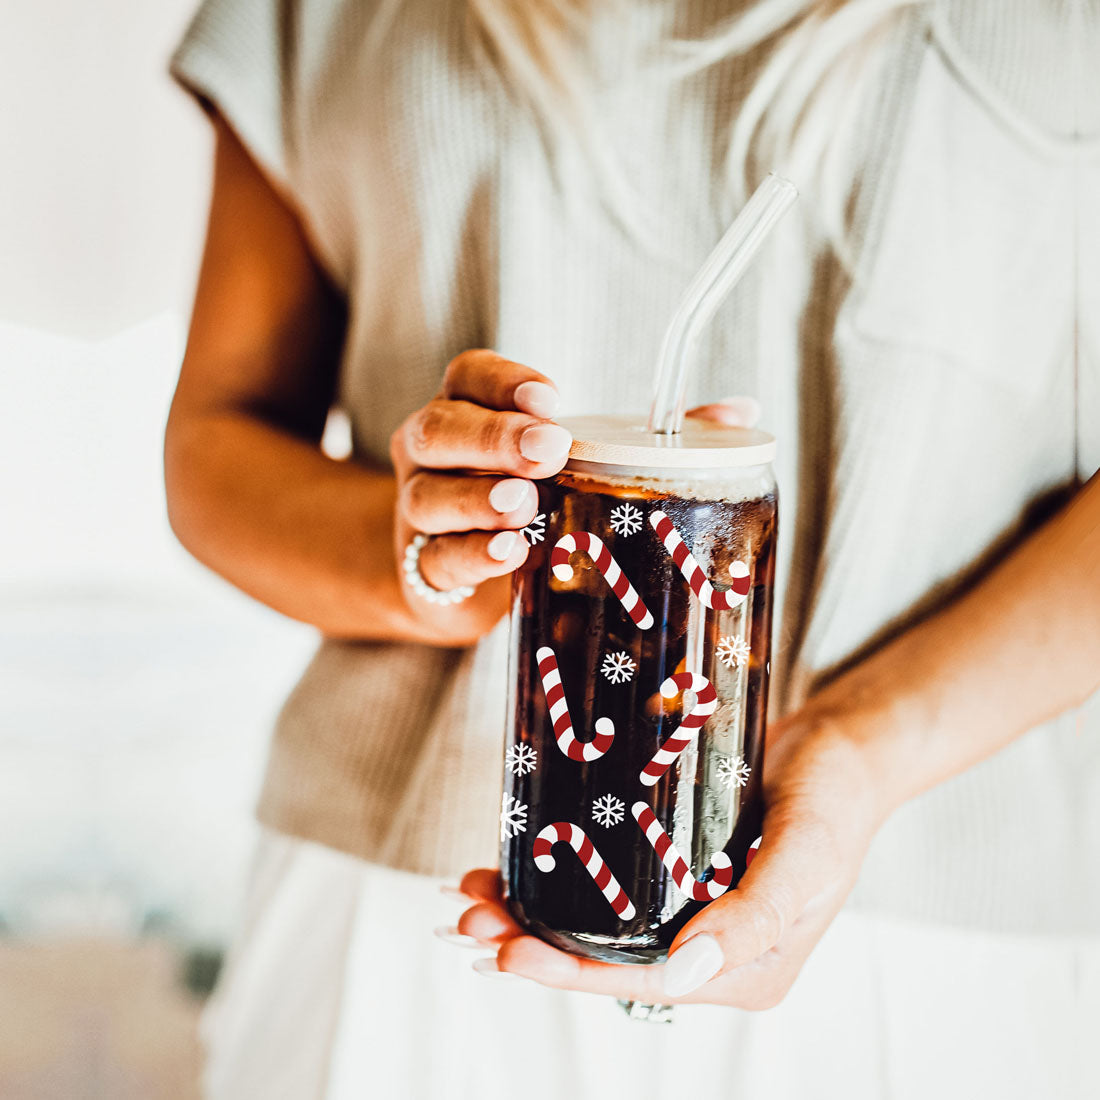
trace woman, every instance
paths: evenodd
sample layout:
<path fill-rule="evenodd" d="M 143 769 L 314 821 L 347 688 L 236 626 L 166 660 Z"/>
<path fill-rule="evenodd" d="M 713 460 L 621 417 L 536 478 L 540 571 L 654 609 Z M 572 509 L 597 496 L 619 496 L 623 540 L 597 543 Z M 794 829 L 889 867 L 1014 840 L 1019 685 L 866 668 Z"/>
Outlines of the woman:
<path fill-rule="evenodd" d="M 213 203 L 190 340 L 166 434 L 166 474 L 172 526 L 193 554 L 253 596 L 320 629 L 325 640 L 279 717 L 259 812 L 264 826 L 242 932 L 207 1018 L 208 1095 L 220 1097 L 663 1095 L 693 1079 L 705 1095 L 971 1095 L 1069 1095 L 1079 1072 L 1073 1012 L 1095 999 L 1100 903 L 1094 885 L 1100 717 L 1100 501 L 1097 373 L 1078 228 L 1095 215 L 1097 121 L 1080 64 L 1096 26 L 1037 6 L 783 0 L 737 7 L 708 0 L 606 6 L 561 0 L 208 1 L 175 58 L 174 73 L 206 103 L 218 131 Z M 712 402 L 723 391 L 756 395 L 781 446 L 777 472 L 783 501 L 764 844 L 741 886 L 686 925 L 665 968 L 615 968 L 577 961 L 521 934 L 502 908 L 492 871 L 461 880 L 469 907 L 443 937 L 490 948 L 477 971 L 535 980 L 485 983 L 451 945 L 430 941 L 439 877 L 494 863 L 505 673 L 503 618 L 510 573 L 524 560 L 536 480 L 562 468 L 570 441 L 555 412 L 646 409 L 650 363 L 676 298 L 758 175 L 772 166 L 797 179 L 804 198 L 701 347 L 694 387 L 701 413 L 736 423 L 754 418 L 753 401 Z M 649 1030 L 621 1016 L 611 1001 L 542 987 L 681 1004 L 675 1027 Z M 320 439 L 334 404 L 351 420 L 352 460 L 328 457 Z M 413 588 L 397 565 L 416 532 L 427 534 Z M 447 607 L 423 598 L 424 587 L 475 591 Z"/>

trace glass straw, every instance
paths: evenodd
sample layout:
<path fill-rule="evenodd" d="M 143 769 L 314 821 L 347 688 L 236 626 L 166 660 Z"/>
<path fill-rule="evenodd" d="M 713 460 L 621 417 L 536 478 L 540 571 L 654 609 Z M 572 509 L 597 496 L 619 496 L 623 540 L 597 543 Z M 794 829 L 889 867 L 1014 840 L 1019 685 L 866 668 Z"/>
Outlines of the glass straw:
<path fill-rule="evenodd" d="M 773 227 L 797 198 L 797 190 L 791 182 L 770 172 L 744 206 L 683 294 L 663 339 L 658 364 L 656 390 L 649 418 L 649 431 L 658 434 L 675 434 L 681 431 L 685 410 L 687 381 L 695 342 L 699 333 L 739 280 L 757 254 Z"/>

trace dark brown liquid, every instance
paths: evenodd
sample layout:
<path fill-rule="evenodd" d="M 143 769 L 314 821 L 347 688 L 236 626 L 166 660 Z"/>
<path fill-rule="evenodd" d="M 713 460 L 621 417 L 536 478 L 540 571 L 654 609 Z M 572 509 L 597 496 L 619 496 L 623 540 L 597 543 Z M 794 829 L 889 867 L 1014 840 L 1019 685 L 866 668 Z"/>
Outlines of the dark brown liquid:
<path fill-rule="evenodd" d="M 763 812 L 761 792 L 776 518 L 775 494 L 742 502 L 688 499 L 566 473 L 540 487 L 540 511 L 546 515 L 546 533 L 515 578 L 509 745 L 534 750 L 534 770 L 506 768 L 504 792 L 525 808 L 524 829 L 502 839 L 501 863 L 508 903 L 515 918 L 542 938 L 576 954 L 612 961 L 647 962 L 663 957 L 675 933 L 704 903 L 684 898 L 631 814 L 631 805 L 644 800 L 700 880 L 715 851 L 724 850 L 733 862 L 734 885 L 743 873 L 750 844 L 759 836 Z M 665 700 L 659 693 L 663 680 L 686 667 L 713 680 L 719 705 L 692 745 L 654 786 L 643 786 L 638 775 L 683 718 L 683 696 Z M 657 508 L 667 514 L 717 590 L 729 588 L 729 562 L 740 558 L 750 567 L 752 587 L 742 608 L 712 612 L 696 599 L 648 520 Z M 601 538 L 653 615 L 654 626 L 640 630 L 586 554 L 572 554 L 573 578 L 561 582 L 550 573 L 550 551 L 564 534 L 586 531 Z M 600 716 L 613 720 L 616 739 L 603 757 L 586 763 L 568 758 L 557 745 L 535 654 L 544 645 L 554 649 L 575 736 L 589 742 Z M 531 848 L 540 830 L 553 822 L 570 822 L 582 828 L 637 910 L 632 919 L 621 920 L 568 843 L 553 845 L 554 869 L 546 873 L 535 866 Z M 729 668 L 715 654 L 722 638 L 741 637 L 750 645 L 748 659 Z M 628 503 L 641 513 L 641 529 L 626 536 L 611 529 L 611 512 Z M 602 670 L 609 654 L 621 653 L 634 665 L 629 681 L 614 683 Z M 607 796 L 622 806 L 622 821 L 602 825 L 593 817 L 595 800 Z M 731 780 L 729 764 L 741 758 L 749 772 Z"/>

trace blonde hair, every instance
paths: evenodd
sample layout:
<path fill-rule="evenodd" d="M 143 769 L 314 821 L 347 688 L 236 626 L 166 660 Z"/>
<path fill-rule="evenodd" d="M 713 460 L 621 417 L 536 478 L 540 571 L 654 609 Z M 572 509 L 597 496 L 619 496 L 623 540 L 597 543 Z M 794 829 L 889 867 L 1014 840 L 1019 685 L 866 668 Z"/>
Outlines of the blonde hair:
<path fill-rule="evenodd" d="M 769 44 L 768 55 L 734 122 L 729 142 L 726 167 L 726 200 L 734 210 L 769 169 L 790 177 L 808 197 L 826 232 L 843 250 L 851 180 L 845 176 L 859 115 L 884 42 L 907 10 L 924 0 L 760 0 L 749 5 L 706 39 L 670 42 L 648 76 L 679 80 L 732 56 Z M 611 212 L 624 224 L 645 235 L 649 216 L 611 162 L 584 99 L 583 41 L 591 19 L 594 0 L 467 0 L 475 38 L 511 91 L 531 108 L 542 126 L 555 156 L 568 156 L 570 148 L 580 153 Z M 629 2 L 620 8 L 624 19 L 629 17 Z"/>

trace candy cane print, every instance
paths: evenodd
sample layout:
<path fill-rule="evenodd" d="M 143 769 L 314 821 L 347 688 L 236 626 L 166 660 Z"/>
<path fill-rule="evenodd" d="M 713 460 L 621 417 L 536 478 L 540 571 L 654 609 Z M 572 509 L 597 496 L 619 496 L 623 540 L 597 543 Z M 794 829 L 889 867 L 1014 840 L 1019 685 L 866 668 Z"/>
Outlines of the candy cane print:
<path fill-rule="evenodd" d="M 550 717 L 559 748 L 570 759 L 581 762 L 593 761 L 603 756 L 611 746 L 615 736 L 615 729 L 612 720 L 606 717 L 598 718 L 595 723 L 595 736 L 591 742 L 581 742 L 575 737 L 554 651 L 549 647 L 542 647 L 536 651 L 536 658 Z"/>
<path fill-rule="evenodd" d="M 550 562 L 554 576 L 561 581 L 571 580 L 574 571 L 569 561 L 570 554 L 578 551 L 586 553 L 591 559 L 636 625 L 643 630 L 653 625 L 654 618 L 601 539 L 589 532 L 576 532 L 565 535 L 557 541 L 551 553 Z"/>
<path fill-rule="evenodd" d="M 750 846 L 746 854 L 746 869 L 750 866 L 758 851 L 762 841 L 762 836 L 759 836 Z"/>
<path fill-rule="evenodd" d="M 696 880 L 686 862 L 679 853 L 652 811 L 644 802 L 638 801 L 632 807 L 632 813 L 645 835 L 664 865 L 669 871 L 678 889 L 686 896 L 698 901 L 714 900 L 726 892 L 732 883 L 733 874 L 731 861 L 724 851 L 717 852 L 712 858 L 713 877 L 705 883 Z"/>
<path fill-rule="evenodd" d="M 664 698 L 671 698 L 679 692 L 689 690 L 696 694 L 696 702 L 685 714 L 678 729 L 667 738 L 639 775 L 641 784 L 653 787 L 695 737 L 717 706 L 716 690 L 705 676 L 690 672 L 680 672 L 666 678 L 659 689 Z"/>
<path fill-rule="evenodd" d="M 636 909 L 584 831 L 575 824 L 563 821 L 550 824 L 541 830 L 536 837 L 533 846 L 533 854 L 535 865 L 541 872 L 551 872 L 557 864 L 551 850 L 554 843 L 565 842 L 571 846 L 617 915 L 624 920 L 629 920 L 635 916 Z"/>
<path fill-rule="evenodd" d="M 744 601 L 751 587 L 748 567 L 740 560 L 732 562 L 729 567 L 733 587 L 727 592 L 715 592 L 704 572 L 691 554 L 676 528 L 664 512 L 656 510 L 650 514 L 650 522 L 669 553 L 698 598 L 704 605 L 713 610 L 726 610 L 738 608 Z"/>

